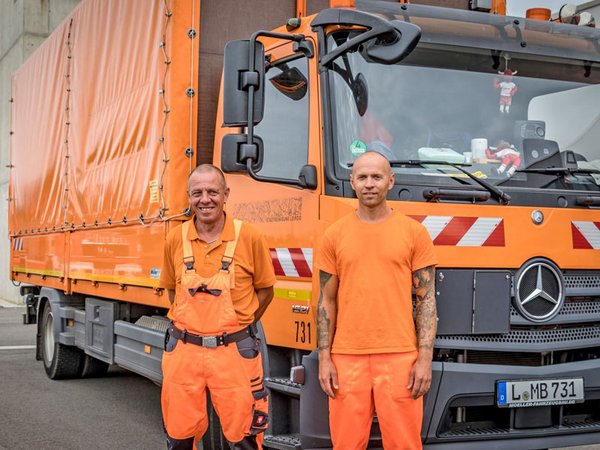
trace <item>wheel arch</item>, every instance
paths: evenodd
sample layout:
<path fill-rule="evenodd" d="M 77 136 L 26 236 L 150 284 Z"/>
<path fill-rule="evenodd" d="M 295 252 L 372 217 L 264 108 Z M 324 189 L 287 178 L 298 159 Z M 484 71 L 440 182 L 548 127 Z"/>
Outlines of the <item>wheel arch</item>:
<path fill-rule="evenodd" d="M 46 302 L 50 304 L 51 310 L 53 317 L 53 330 L 55 342 L 60 342 L 60 333 L 65 331 L 65 324 L 60 315 L 60 307 L 67 306 L 83 305 L 84 299 L 78 295 L 73 296 L 67 295 L 60 291 L 53 288 L 42 287 L 40 291 L 39 298 L 36 309 L 37 323 L 36 350 L 36 359 L 41 360 L 42 355 L 40 350 L 42 327 L 42 316 Z"/>

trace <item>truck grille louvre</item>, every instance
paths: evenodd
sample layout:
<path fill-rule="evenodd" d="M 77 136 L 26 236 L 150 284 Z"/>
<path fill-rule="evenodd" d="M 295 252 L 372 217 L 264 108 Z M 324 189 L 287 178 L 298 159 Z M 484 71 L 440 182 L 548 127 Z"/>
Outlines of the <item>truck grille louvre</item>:
<path fill-rule="evenodd" d="M 456 344 L 462 345 L 469 349 L 469 343 L 499 343 L 522 344 L 544 344 L 547 349 L 552 349 L 548 345 L 562 343 L 568 343 L 574 346 L 585 346 L 585 341 L 589 341 L 589 345 L 597 345 L 600 338 L 600 327 L 596 326 L 588 326 L 590 327 L 556 329 L 546 330 L 513 330 L 507 334 L 495 335 L 463 335 L 441 336 L 436 341 L 436 347 L 440 348 L 444 348 L 449 344 L 456 343 L 451 346 L 455 348 Z"/>
<path fill-rule="evenodd" d="M 563 316 L 585 314 L 600 314 L 600 301 L 584 302 L 569 302 L 569 299 L 566 300 L 568 301 L 564 304 L 559 313 L 559 314 L 553 319 L 557 321 Z M 520 317 L 520 315 L 515 308 L 511 306 L 511 317 Z"/>
<path fill-rule="evenodd" d="M 538 367 L 544 365 L 544 355 L 537 353 L 513 352 L 483 351 L 472 350 L 468 352 L 467 361 L 468 363 L 477 364 L 500 364 L 514 366 L 519 366 Z"/>
<path fill-rule="evenodd" d="M 501 435 L 507 437 L 513 435 L 517 436 L 524 434 L 507 428 L 503 428 L 491 426 L 489 427 L 475 427 L 471 428 L 463 427 L 440 434 L 441 438 L 475 437 Z M 560 435 L 560 429 L 583 430 L 600 430 L 600 421 L 583 422 L 579 422 L 565 423 L 559 428 L 555 428 L 553 431 Z"/>
<path fill-rule="evenodd" d="M 459 430 L 453 430 L 442 434 L 441 437 L 464 437 L 471 436 L 469 437 L 492 435 L 501 435 L 508 434 L 510 430 L 507 428 L 492 427 L 470 428 L 466 428 L 466 427 Z"/>
<path fill-rule="evenodd" d="M 568 289 L 579 289 L 583 288 L 588 289 L 600 289 L 600 275 L 564 275 L 565 287 Z"/>

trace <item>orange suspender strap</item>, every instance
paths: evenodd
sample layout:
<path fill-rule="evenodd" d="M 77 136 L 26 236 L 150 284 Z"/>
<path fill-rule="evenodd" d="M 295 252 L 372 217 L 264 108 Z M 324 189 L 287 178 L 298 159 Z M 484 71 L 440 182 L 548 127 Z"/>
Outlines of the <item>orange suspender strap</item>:
<path fill-rule="evenodd" d="M 193 270 L 195 261 L 192 250 L 191 241 L 187 238 L 190 226 L 192 225 L 192 221 L 190 220 L 183 223 L 182 228 L 182 236 L 183 260 L 187 270 Z M 233 261 L 233 257 L 239 238 L 240 232 L 243 222 L 237 219 L 233 219 L 233 224 L 234 222 L 235 237 L 233 241 L 227 241 L 226 248 L 222 260 L 222 265 L 221 270 L 229 270 L 229 267 Z"/>
<path fill-rule="evenodd" d="M 188 239 L 188 235 L 189 229 L 193 222 L 192 220 L 188 220 L 182 224 L 182 238 L 183 256 L 183 260 L 186 270 L 194 270 L 194 258 L 191 245 L 191 241 Z"/>
<path fill-rule="evenodd" d="M 226 248 L 224 254 L 222 258 L 222 265 L 221 270 L 229 270 L 229 266 L 233 263 L 233 257 L 239 238 L 240 231 L 243 223 L 241 220 L 235 219 L 234 218 L 233 223 L 234 223 L 235 237 L 233 241 L 227 241 Z"/>

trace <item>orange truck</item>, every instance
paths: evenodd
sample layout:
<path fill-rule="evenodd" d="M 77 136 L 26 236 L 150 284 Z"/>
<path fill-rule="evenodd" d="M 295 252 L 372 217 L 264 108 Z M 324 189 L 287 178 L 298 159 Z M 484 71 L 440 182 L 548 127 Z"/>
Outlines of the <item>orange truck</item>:
<path fill-rule="evenodd" d="M 312 263 L 324 228 L 357 206 L 348 178 L 355 158 L 369 148 L 384 152 L 391 161 L 396 182 L 388 197 L 393 208 L 426 225 L 440 259 L 435 283 L 439 323 L 434 355 L 432 388 L 426 398 L 422 437 L 427 449 L 534 449 L 600 442 L 600 30 L 568 24 L 504 16 L 502 1 L 451 2 L 459 8 L 376 1 L 339 2 L 348 8 L 330 8 L 317 2 L 196 2 L 192 0 L 85 0 L 15 74 L 12 85 L 10 201 L 11 279 L 20 284 L 27 309 L 23 322 L 37 324 L 37 354 L 50 378 L 98 376 L 114 363 L 159 382 L 168 299 L 158 286 L 165 233 L 189 216 L 185 179 L 195 165 L 212 160 L 224 170 L 231 192 L 226 213 L 256 224 L 267 237 L 278 279 L 274 299 L 261 324 L 266 380 L 271 396 L 272 418 L 264 446 L 276 449 L 330 449 L 326 399 L 317 381 L 315 306 L 319 291 Z M 217 419 L 212 420 L 203 448 L 224 448 Z M 383 446 L 375 418 L 369 447 Z M 221 95 L 217 96 L 224 41 L 236 38 L 225 46 Z M 257 31 L 280 24 L 275 32 Z"/>

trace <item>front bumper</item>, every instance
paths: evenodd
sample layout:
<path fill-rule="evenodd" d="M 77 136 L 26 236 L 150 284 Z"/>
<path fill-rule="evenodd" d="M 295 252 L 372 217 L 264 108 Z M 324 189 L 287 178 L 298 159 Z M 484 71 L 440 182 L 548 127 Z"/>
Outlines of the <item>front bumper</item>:
<path fill-rule="evenodd" d="M 600 442 L 600 359 L 536 367 L 438 362 L 433 363 L 432 386 L 425 400 L 422 434 L 425 450 L 479 450 L 490 447 L 496 450 L 533 449 L 591 444 Z M 495 386 L 497 380 L 553 378 L 566 378 L 583 377 L 585 401 L 579 404 L 528 408 L 499 408 L 495 406 Z M 318 357 L 316 351 L 302 359 L 305 370 L 305 384 L 301 387 L 300 404 L 300 434 L 303 449 L 332 448 L 329 434 L 327 398 L 320 388 L 318 377 Z M 372 427 L 369 448 L 381 448 L 382 444 L 379 428 L 375 419 Z"/>
<path fill-rule="evenodd" d="M 600 442 L 600 359 L 536 367 L 438 362 L 434 363 L 432 387 L 426 400 L 422 435 L 427 449 L 481 449 L 482 441 L 493 441 L 493 449 L 526 449 L 581 445 Z M 572 405 L 546 406 L 521 408 L 497 408 L 495 401 L 495 386 L 497 380 L 540 379 L 547 378 L 566 378 L 583 377 L 585 402 Z"/>

